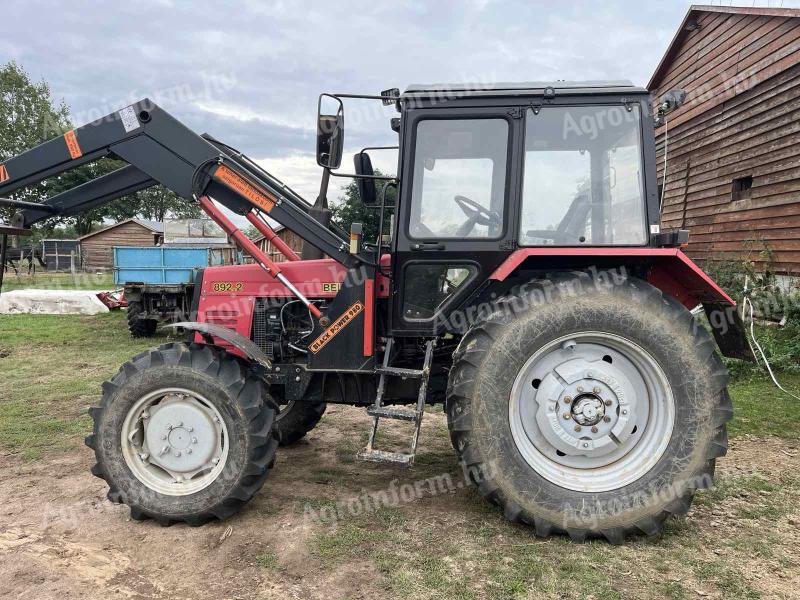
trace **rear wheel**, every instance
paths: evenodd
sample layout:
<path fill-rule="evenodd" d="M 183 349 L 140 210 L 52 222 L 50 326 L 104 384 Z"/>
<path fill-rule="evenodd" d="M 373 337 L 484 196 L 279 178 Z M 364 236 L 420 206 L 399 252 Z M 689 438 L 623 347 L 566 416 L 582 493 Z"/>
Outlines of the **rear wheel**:
<path fill-rule="evenodd" d="M 133 301 L 129 303 L 127 310 L 127 318 L 129 331 L 133 337 L 152 337 L 156 332 L 158 321 L 153 319 L 149 319 L 145 317 L 146 313 L 142 303 Z"/>
<path fill-rule="evenodd" d="M 90 410 L 95 428 L 85 443 L 95 451 L 97 463 L 91 471 L 109 484 L 108 498 L 114 502 L 129 504 L 134 519 L 153 518 L 164 524 L 183 521 L 196 525 L 214 518 L 225 519 L 241 509 L 262 486 L 274 463 L 277 443 L 273 428 L 276 411 L 260 378 L 250 374 L 243 362 L 219 349 L 197 344 L 174 343 L 141 354 L 125 365 L 111 381 L 104 384 L 101 406 Z"/>
<path fill-rule="evenodd" d="M 453 444 L 484 496 L 501 506 L 509 519 L 534 525 L 539 535 L 565 531 L 576 540 L 602 536 L 615 543 L 634 533 L 658 534 L 667 515 L 686 513 L 696 489 L 711 486 L 715 460 L 728 448 L 724 423 L 733 415 L 726 389 L 727 373 L 715 353 L 715 343 L 684 307 L 643 281 L 627 280 L 600 286 L 583 274 L 549 285 L 538 285 L 509 299 L 464 337 L 455 355 L 448 392 L 447 410 Z"/>
<path fill-rule="evenodd" d="M 285 404 L 281 404 L 276 420 L 276 429 L 280 445 L 285 446 L 292 445 L 301 439 L 319 423 L 326 409 L 326 403 L 315 403 L 299 401 L 291 401 Z"/>

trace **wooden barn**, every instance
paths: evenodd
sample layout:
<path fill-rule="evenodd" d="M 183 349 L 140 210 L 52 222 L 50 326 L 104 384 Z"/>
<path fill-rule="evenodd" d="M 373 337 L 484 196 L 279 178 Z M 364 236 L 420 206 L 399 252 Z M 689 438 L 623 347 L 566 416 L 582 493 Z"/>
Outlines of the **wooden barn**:
<path fill-rule="evenodd" d="M 136 219 L 128 219 L 79 238 L 83 269 L 87 271 L 108 271 L 113 269 L 113 246 L 152 246 L 159 243 L 163 235 L 163 227 L 161 223 Z"/>
<path fill-rule="evenodd" d="M 303 240 L 292 231 L 279 224 L 275 224 L 272 228 L 280 239 L 287 243 L 299 256 L 302 251 Z M 252 241 L 275 262 L 282 262 L 287 260 L 281 252 L 274 247 L 273 243 L 268 240 L 263 236 L 259 236 Z"/>
<path fill-rule="evenodd" d="M 666 121 L 657 130 L 658 173 L 663 192 L 662 227 L 690 229 L 689 255 L 701 261 L 751 261 L 785 275 L 800 276 L 800 9 L 691 6 L 648 85 L 655 107 L 670 90 L 681 89 L 687 93 L 684 104 L 666 116 Z"/>

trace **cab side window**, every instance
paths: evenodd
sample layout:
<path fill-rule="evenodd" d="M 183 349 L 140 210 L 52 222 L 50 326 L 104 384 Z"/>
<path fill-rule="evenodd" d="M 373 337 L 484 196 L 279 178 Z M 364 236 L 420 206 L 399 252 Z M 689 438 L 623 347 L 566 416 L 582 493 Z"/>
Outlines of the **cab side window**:
<path fill-rule="evenodd" d="M 503 231 L 509 128 L 507 121 L 502 118 L 474 119 L 424 120 L 417 125 L 413 184 L 409 228 L 410 237 L 420 239 L 488 239 L 501 237 Z"/>

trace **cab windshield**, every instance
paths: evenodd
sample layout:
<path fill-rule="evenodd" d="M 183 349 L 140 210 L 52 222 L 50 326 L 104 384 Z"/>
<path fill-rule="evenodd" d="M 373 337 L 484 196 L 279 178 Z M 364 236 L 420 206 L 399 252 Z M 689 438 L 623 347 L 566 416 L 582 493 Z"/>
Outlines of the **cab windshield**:
<path fill-rule="evenodd" d="M 538 110 L 527 109 L 523 190 L 519 238 L 521 245 L 533 246 L 542 245 L 574 246 L 579 245 L 644 245 L 647 240 L 642 162 L 641 119 L 638 105 L 624 106 L 587 106 L 543 107 Z"/>

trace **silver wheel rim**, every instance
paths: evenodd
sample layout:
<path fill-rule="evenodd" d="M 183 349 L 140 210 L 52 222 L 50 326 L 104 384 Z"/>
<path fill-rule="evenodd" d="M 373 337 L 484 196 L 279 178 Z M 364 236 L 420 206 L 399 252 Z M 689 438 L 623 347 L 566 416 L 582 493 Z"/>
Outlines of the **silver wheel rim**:
<path fill-rule="evenodd" d="M 509 405 L 509 416 L 513 439 L 524 460 L 541 476 L 560 487 L 582 492 L 602 492 L 621 488 L 641 478 L 652 469 L 664 453 L 671 437 L 675 418 L 675 405 L 672 391 L 664 371 L 650 354 L 640 346 L 620 336 L 598 332 L 585 332 L 562 337 L 546 345 L 527 360 L 514 382 Z"/>
<path fill-rule="evenodd" d="M 153 392 L 138 400 L 124 420 L 121 440 L 123 457 L 128 467 L 137 479 L 151 490 L 168 496 L 184 496 L 196 493 L 211 485 L 224 470 L 228 454 L 228 433 L 224 420 L 212 403 L 197 393 L 182 388 L 165 388 Z"/>

